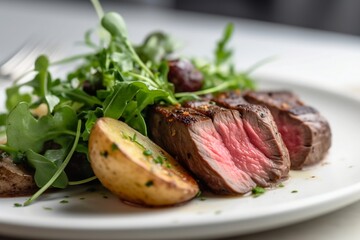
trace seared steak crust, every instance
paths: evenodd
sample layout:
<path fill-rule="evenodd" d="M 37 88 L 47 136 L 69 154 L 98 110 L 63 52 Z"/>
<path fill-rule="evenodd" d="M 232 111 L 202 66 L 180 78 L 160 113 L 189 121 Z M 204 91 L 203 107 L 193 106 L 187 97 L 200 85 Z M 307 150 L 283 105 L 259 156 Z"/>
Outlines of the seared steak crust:
<path fill-rule="evenodd" d="M 4 153 L 0 151 L 0 197 L 9 197 L 22 196 L 34 193 L 36 191 L 37 187 L 34 181 L 33 176 L 29 171 L 20 165 L 14 164 L 10 158 Z"/>
<path fill-rule="evenodd" d="M 158 105 L 152 109 L 149 115 L 149 124 L 152 139 L 177 159 L 191 171 L 212 191 L 219 194 L 242 194 L 248 192 L 256 185 L 247 174 L 236 167 L 227 148 L 225 147 L 210 118 L 192 109 L 172 106 L 162 106 Z"/>
<path fill-rule="evenodd" d="M 315 109 L 309 106 L 306 106 L 297 96 L 290 92 L 286 91 L 278 91 L 276 92 L 251 92 L 245 93 L 244 98 L 251 103 L 263 105 L 269 108 L 275 120 L 286 145 L 289 151 L 292 169 L 300 169 L 304 166 L 315 164 L 323 159 L 331 145 L 331 132 L 329 124 L 325 118 Z"/>

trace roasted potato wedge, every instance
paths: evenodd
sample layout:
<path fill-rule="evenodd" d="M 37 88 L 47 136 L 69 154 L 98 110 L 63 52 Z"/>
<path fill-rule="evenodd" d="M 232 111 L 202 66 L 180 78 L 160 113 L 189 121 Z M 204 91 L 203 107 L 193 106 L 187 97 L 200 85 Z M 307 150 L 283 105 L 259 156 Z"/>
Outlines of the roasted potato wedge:
<path fill-rule="evenodd" d="M 89 142 L 89 153 L 91 165 L 95 174 L 103 185 L 116 195 L 122 199 L 137 204 L 151 206 L 161 206 L 172 205 L 187 201 L 193 198 L 197 195 L 199 188 L 195 180 L 167 153 L 148 138 L 133 129 L 123 122 L 109 118 L 100 118 L 94 126 L 91 132 Z"/>

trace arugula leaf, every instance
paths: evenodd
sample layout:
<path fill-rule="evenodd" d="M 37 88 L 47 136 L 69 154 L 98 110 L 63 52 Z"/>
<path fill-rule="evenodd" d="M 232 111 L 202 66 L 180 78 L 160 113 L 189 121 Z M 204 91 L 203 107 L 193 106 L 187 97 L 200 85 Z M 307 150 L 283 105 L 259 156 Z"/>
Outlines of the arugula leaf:
<path fill-rule="evenodd" d="M 34 180 L 38 187 L 43 187 L 51 178 L 58 169 L 58 166 L 55 161 L 50 159 L 31 150 L 28 150 L 26 153 L 27 161 L 35 170 Z M 53 182 L 51 186 L 58 188 L 65 188 L 68 183 L 68 179 L 65 173 L 66 172 L 62 172 L 58 178 Z M 63 149 L 58 150 L 51 150 L 51 152 L 47 151 L 47 156 L 53 158 L 58 159 L 60 153 L 60 156 L 65 158 L 67 152 Z"/>
<path fill-rule="evenodd" d="M 110 117 L 115 119 L 119 119 L 122 115 L 127 105 L 134 97 L 137 93 L 139 89 L 135 85 L 123 82 L 119 82 L 118 84 L 114 86 L 114 89 L 112 93 L 105 100 L 103 104 L 104 114 L 105 117 Z"/>
<path fill-rule="evenodd" d="M 225 63 L 232 57 L 233 53 L 233 51 L 229 49 L 226 49 L 228 43 L 231 38 L 232 35 L 234 30 L 234 25 L 231 23 L 229 23 L 225 28 L 222 39 L 219 40 L 217 46 L 215 50 L 215 63 L 218 67 L 219 66 Z"/>
<path fill-rule="evenodd" d="M 113 52 L 110 57 L 113 62 L 118 64 L 115 65 L 115 66 L 118 70 L 119 71 L 127 72 L 133 70 L 133 62 L 131 57 L 130 57 L 126 54 L 117 52 Z"/>
<path fill-rule="evenodd" d="M 193 59 L 193 63 L 198 70 L 203 74 L 205 81 L 203 88 L 199 91 L 193 92 L 190 94 L 197 95 L 201 95 L 224 91 L 228 90 L 239 89 L 255 89 L 255 85 L 253 80 L 248 76 L 247 72 L 237 72 L 235 69 L 235 64 L 231 61 L 233 54 L 233 50 L 228 48 L 228 44 L 230 40 L 234 30 L 233 24 L 229 23 L 224 30 L 222 38 L 218 42 L 215 51 L 215 58 L 213 62 L 200 59 Z M 174 95 L 178 98 L 189 98 L 189 93 L 177 93 Z"/>
<path fill-rule="evenodd" d="M 158 99 L 162 99 L 166 98 L 169 94 L 169 93 L 163 90 L 155 89 L 151 89 L 147 87 L 145 83 L 139 82 L 135 82 L 131 84 L 133 85 L 131 86 L 135 86 L 138 88 L 138 92 L 136 93 L 137 109 L 140 111 L 144 110 L 147 106 L 154 104 Z"/>
<path fill-rule="evenodd" d="M 20 102 L 24 102 L 31 103 L 32 99 L 31 95 L 29 93 L 25 93 L 23 94 L 19 92 L 21 86 L 16 86 L 6 89 L 6 97 L 7 95 L 6 102 L 6 107 L 8 111 L 10 111 Z"/>
<path fill-rule="evenodd" d="M 50 73 L 48 72 L 49 62 L 48 58 L 44 55 L 40 55 L 36 60 L 34 69 L 38 72 L 33 81 L 27 85 L 31 85 L 34 87 L 34 91 L 38 91 L 38 95 L 45 101 L 48 107 L 48 111 L 49 113 L 53 112 L 54 107 L 60 102 L 59 98 L 51 93 L 50 89 L 51 83 L 52 82 Z"/>
<path fill-rule="evenodd" d="M 97 97 L 93 96 L 91 96 L 83 91 L 79 89 L 69 88 L 63 86 L 59 86 L 53 89 L 53 91 L 58 95 L 63 95 L 64 97 L 65 98 L 71 100 L 75 102 L 83 103 L 89 106 L 102 105 L 102 103 Z"/>
<path fill-rule="evenodd" d="M 176 51 L 181 45 L 178 41 L 166 34 L 161 32 L 156 32 L 149 34 L 141 45 L 136 47 L 136 51 L 140 57 L 144 62 L 149 62 L 156 65 L 161 63 L 161 61 L 165 60 L 168 56 Z"/>
<path fill-rule="evenodd" d="M 43 117 L 38 120 L 34 118 L 31 114 L 27 103 L 21 102 L 11 111 L 7 119 L 6 127 L 7 135 L 7 145 L 21 152 L 25 152 L 30 149 L 37 153 L 38 153 L 42 150 L 44 142 L 53 139 L 58 136 L 63 135 L 75 135 L 74 131 L 76 127 L 77 117 L 73 109 L 67 106 L 59 109 L 54 115 L 55 116 L 49 115 Z"/>
<path fill-rule="evenodd" d="M 81 136 L 84 141 L 87 141 L 89 137 L 92 127 L 94 126 L 97 119 L 103 116 L 103 112 L 102 109 L 98 108 L 94 111 L 87 111 L 85 116 L 84 119 L 86 119 L 85 126 L 85 128 Z"/>
<path fill-rule="evenodd" d="M 67 154 L 65 159 L 64 160 L 60 165 L 56 171 L 51 177 L 47 183 L 43 186 L 31 197 L 24 203 L 24 206 L 27 206 L 37 199 L 40 195 L 53 185 L 56 180 L 62 175 L 64 170 L 71 159 L 71 158 L 73 154 L 74 153 L 79 141 L 81 128 L 81 120 L 78 120 L 77 123 L 76 132 L 74 141 L 70 150 Z"/>
<path fill-rule="evenodd" d="M 48 58 L 44 55 L 40 55 L 35 61 L 35 66 L 34 70 L 39 72 L 42 71 L 47 71 L 49 66 L 49 62 Z"/>
<path fill-rule="evenodd" d="M 0 126 L 5 126 L 6 124 L 7 114 L 3 113 L 1 114 L 0 115 Z"/>
<path fill-rule="evenodd" d="M 147 134 L 147 128 L 144 117 L 137 107 L 138 104 L 137 101 L 130 101 L 123 113 L 121 120 L 124 120 L 127 124 L 141 133 L 146 136 Z"/>

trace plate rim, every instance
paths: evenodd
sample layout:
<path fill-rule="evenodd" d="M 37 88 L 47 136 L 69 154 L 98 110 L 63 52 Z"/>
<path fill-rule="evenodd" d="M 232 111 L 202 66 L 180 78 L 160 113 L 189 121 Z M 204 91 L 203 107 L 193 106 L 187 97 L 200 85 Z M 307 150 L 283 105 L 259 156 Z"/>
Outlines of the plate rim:
<path fill-rule="evenodd" d="M 358 182 L 348 186 L 325 193 L 296 200 L 282 205 L 278 205 L 265 211 L 261 214 L 256 214 L 256 216 L 247 216 L 247 218 L 239 218 L 233 213 L 226 213 L 226 219 L 224 219 L 220 222 L 214 218 L 210 218 L 204 221 L 181 223 L 181 225 L 173 224 L 158 226 L 151 225 L 141 226 L 141 230 L 150 230 L 154 231 L 158 230 L 162 230 L 166 227 L 179 230 L 191 227 L 205 227 L 213 224 L 222 225 L 238 223 L 242 223 L 244 221 L 252 221 L 261 218 L 272 216 L 280 216 L 292 214 L 293 215 L 305 209 L 318 207 L 325 204 L 330 205 L 329 209 L 315 212 L 302 219 L 295 219 L 287 224 L 281 224 L 277 226 L 284 226 L 292 223 L 301 221 L 322 215 L 343 207 L 360 200 L 360 182 Z M 4 226 L 20 227 L 44 229 L 50 231 L 64 230 L 71 231 L 77 234 L 81 234 L 83 230 L 89 231 L 89 225 L 74 226 L 69 224 L 61 226 L 55 226 L 50 223 L 44 225 L 42 222 L 36 222 L 10 221 L 0 214 L 0 232 L 15 236 L 20 236 L 19 233 L 14 235 L 9 231 L 4 230 Z M 317 86 L 312 86 L 309 84 L 302 84 L 286 81 L 278 78 L 276 80 L 269 76 L 265 78 L 263 77 L 258 78 L 257 82 L 261 84 L 274 84 L 279 85 L 283 84 L 289 88 L 295 88 L 300 87 L 307 91 L 319 91 L 337 98 L 341 98 L 346 101 L 350 101 L 356 104 L 360 104 L 360 100 L 354 96 L 338 92 L 333 89 L 324 89 Z M 138 226 L 132 228 L 128 226 L 126 228 L 122 228 L 116 225 L 110 226 L 100 226 L 102 227 L 95 230 L 100 231 L 113 231 L 116 227 L 116 232 L 129 231 L 134 231 L 139 230 Z M 255 232 L 250 230 L 247 232 L 241 232 L 241 234 Z M 275 227 L 265 228 L 261 230 L 273 228 Z M 111 220 L 110 218 L 105 220 Z"/>

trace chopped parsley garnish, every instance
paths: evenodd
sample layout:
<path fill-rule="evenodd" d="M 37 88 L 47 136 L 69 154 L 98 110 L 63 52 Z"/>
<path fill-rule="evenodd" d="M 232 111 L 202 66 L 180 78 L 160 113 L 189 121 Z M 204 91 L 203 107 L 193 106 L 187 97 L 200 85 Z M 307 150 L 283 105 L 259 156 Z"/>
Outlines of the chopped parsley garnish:
<path fill-rule="evenodd" d="M 172 168 L 171 164 L 169 164 L 171 163 L 166 160 L 165 162 L 165 166 L 170 169 L 171 168 Z"/>
<path fill-rule="evenodd" d="M 102 156 L 105 158 L 107 158 L 109 154 L 107 150 L 103 151 L 101 151 L 100 154 Z"/>
<path fill-rule="evenodd" d="M 67 200 L 61 200 L 60 203 L 63 204 L 69 203 L 69 201 Z"/>
<path fill-rule="evenodd" d="M 201 197 L 202 193 L 202 191 L 200 189 L 195 197 L 197 198 Z"/>
<path fill-rule="evenodd" d="M 292 191 L 290 192 L 292 193 L 298 193 L 298 190 L 294 190 Z"/>
<path fill-rule="evenodd" d="M 151 156 L 153 154 L 151 150 L 147 149 L 143 151 L 143 155 L 147 156 Z"/>
<path fill-rule="evenodd" d="M 254 197 L 258 197 L 266 192 L 266 190 L 264 188 L 260 187 L 256 186 L 258 187 L 253 188 L 252 191 L 252 196 Z"/>
<path fill-rule="evenodd" d="M 112 151 L 115 151 L 119 149 L 116 143 L 112 143 L 111 147 Z"/>
<path fill-rule="evenodd" d="M 145 185 L 146 187 L 150 187 L 154 185 L 154 182 L 151 180 L 150 180 L 146 182 Z"/>
<path fill-rule="evenodd" d="M 166 158 L 160 155 L 159 156 L 153 159 L 154 163 L 162 165 L 164 163 L 165 159 Z"/>
<path fill-rule="evenodd" d="M 14 207 L 22 207 L 24 205 L 19 203 L 14 203 Z"/>

